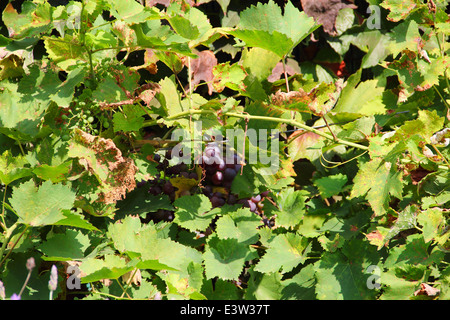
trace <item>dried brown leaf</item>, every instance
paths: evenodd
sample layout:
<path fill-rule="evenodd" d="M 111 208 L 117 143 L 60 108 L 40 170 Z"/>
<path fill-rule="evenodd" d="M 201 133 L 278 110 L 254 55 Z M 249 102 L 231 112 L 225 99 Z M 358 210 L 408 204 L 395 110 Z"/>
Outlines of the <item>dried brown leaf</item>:
<path fill-rule="evenodd" d="M 192 59 L 190 63 L 192 75 L 192 85 L 194 86 L 200 83 L 200 81 L 204 81 L 207 83 L 209 95 L 212 95 L 214 89 L 213 86 L 213 82 L 214 78 L 213 69 L 218 63 L 217 59 L 212 51 L 208 50 L 205 50 L 197 53 L 198 58 Z"/>
<path fill-rule="evenodd" d="M 337 31 L 335 25 L 336 19 L 341 9 L 348 8 L 356 9 L 358 7 L 350 1 L 342 0 L 301 0 L 302 7 L 304 12 L 309 16 L 314 18 L 318 23 L 322 24 L 325 32 L 333 36 L 337 34 Z"/>

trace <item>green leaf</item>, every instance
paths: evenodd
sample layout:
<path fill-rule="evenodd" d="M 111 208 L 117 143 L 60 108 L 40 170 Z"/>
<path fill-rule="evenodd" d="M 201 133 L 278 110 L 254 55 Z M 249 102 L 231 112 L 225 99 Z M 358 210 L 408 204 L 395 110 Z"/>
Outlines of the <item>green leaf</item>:
<path fill-rule="evenodd" d="M 213 218 L 216 216 L 217 212 L 216 210 L 211 210 L 212 206 L 210 200 L 204 195 L 193 195 L 191 196 L 184 196 L 179 198 L 175 200 L 174 205 L 177 209 L 175 213 L 175 217 L 174 222 L 187 229 L 191 231 L 204 231 L 210 224 Z"/>
<path fill-rule="evenodd" d="M 243 67 L 236 63 L 230 65 L 230 61 L 225 63 L 217 64 L 212 70 L 214 77 L 213 87 L 219 93 L 223 91 L 226 87 L 236 91 L 241 91 L 245 90 L 244 79 L 248 76 L 243 68 Z"/>
<path fill-rule="evenodd" d="M 45 111 L 48 106 L 48 101 L 44 103 L 40 101 L 35 101 L 18 92 L 18 88 L 17 84 L 9 83 L 3 83 L 2 86 L 3 90 L 0 94 L 0 132 L 10 137 L 10 138 L 28 141 L 39 133 L 39 129 L 42 118 Z"/>
<path fill-rule="evenodd" d="M 178 91 L 173 78 L 166 77 L 160 81 L 160 91 L 157 95 L 158 99 L 165 111 L 168 116 L 171 116 L 181 112 L 186 111 L 182 103 L 181 102 L 181 98 Z M 185 119 L 179 119 L 181 120 L 169 121 L 165 121 L 169 126 L 175 123 L 179 123 L 182 127 L 187 128 L 189 125 L 189 121 Z"/>
<path fill-rule="evenodd" d="M 293 6 L 289 1 L 284 9 L 284 15 L 282 14 L 281 9 L 273 0 L 271 0 L 266 4 L 258 3 L 258 6 L 252 6 L 241 13 L 237 30 L 231 31 L 229 33 L 245 42 L 247 46 L 262 48 L 274 52 L 281 58 L 288 54 L 292 49 L 312 32 L 320 26 L 315 24 L 314 20 Z"/>
<path fill-rule="evenodd" d="M 49 181 L 45 181 L 40 187 L 36 187 L 33 181 L 30 180 L 13 189 L 13 191 L 10 202 L 15 212 L 19 218 L 19 222 L 25 224 L 36 227 L 41 226 L 55 224 L 61 220 L 66 218 L 62 211 L 71 209 L 75 200 L 75 193 L 67 186 L 60 184 L 53 184 Z"/>
<path fill-rule="evenodd" d="M 419 7 L 419 1 L 415 0 L 384 0 L 381 4 L 381 6 L 389 10 L 390 12 L 387 17 L 390 21 L 397 22 L 405 18 L 415 10 Z"/>
<path fill-rule="evenodd" d="M 258 256 L 247 244 L 239 243 L 237 239 L 233 238 L 225 239 L 220 239 L 216 236 L 213 236 L 208 239 L 203 255 L 205 270 L 205 274 L 207 279 L 218 277 L 224 280 L 237 280 L 241 273 L 245 262 Z"/>
<path fill-rule="evenodd" d="M 305 201 L 307 197 L 304 192 L 300 191 L 295 191 L 294 188 L 285 188 L 278 194 L 276 202 L 279 209 L 272 213 L 277 215 L 276 222 L 277 226 L 288 228 L 293 228 L 301 223 L 303 216 L 305 212 Z"/>
<path fill-rule="evenodd" d="M 417 220 L 422 226 L 424 241 L 427 242 L 437 238 L 440 235 L 441 231 L 440 229 L 442 228 L 445 222 L 442 209 L 438 208 L 429 208 L 428 210 L 420 212 L 417 218 Z"/>
<path fill-rule="evenodd" d="M 253 75 L 260 81 L 266 80 L 272 73 L 273 68 L 275 67 L 280 60 L 278 55 L 268 50 L 256 47 L 248 49 L 244 49 L 242 53 L 242 65 L 245 69 L 247 73 Z"/>
<path fill-rule="evenodd" d="M 57 183 L 65 180 L 68 173 L 72 164 L 72 161 L 68 161 L 56 166 L 50 166 L 46 164 L 43 164 L 33 169 L 33 173 L 37 175 L 40 178 L 44 180 L 50 180 L 54 183 Z"/>
<path fill-rule="evenodd" d="M 391 139 L 391 140 L 396 141 L 403 141 L 417 134 L 421 135 L 429 144 L 432 135 L 436 132 L 442 129 L 444 122 L 444 118 L 439 116 L 435 110 L 430 111 L 428 110 L 419 110 L 418 113 L 419 117 L 415 120 L 407 121 L 399 128 Z"/>
<path fill-rule="evenodd" d="M 127 263 L 125 258 L 110 254 L 104 255 L 104 259 L 91 258 L 87 259 L 81 264 L 80 269 L 84 275 L 81 279 L 81 283 L 86 283 L 98 281 L 104 279 L 117 279 L 121 276 L 135 268 L 134 266 Z"/>
<path fill-rule="evenodd" d="M 190 40 L 196 39 L 199 35 L 199 31 L 197 27 L 191 24 L 189 20 L 181 16 L 173 16 L 175 17 L 170 17 L 169 16 L 168 21 L 174 30 L 183 37 Z"/>
<path fill-rule="evenodd" d="M 396 170 L 396 166 L 389 162 L 385 162 L 380 158 L 376 158 L 368 162 L 361 164 L 358 172 L 354 179 L 354 184 L 351 193 L 351 198 L 365 195 L 376 215 L 381 215 L 386 211 L 389 201 L 391 195 L 401 199 L 403 186 L 401 173 Z"/>
<path fill-rule="evenodd" d="M 299 264 L 305 263 L 306 255 L 310 252 L 311 247 L 306 238 L 294 233 L 288 233 L 276 236 L 273 240 L 269 242 L 269 248 L 255 267 L 255 271 L 258 271 L 262 273 L 268 273 L 281 271 L 283 273 L 289 272 Z"/>
<path fill-rule="evenodd" d="M 145 119 L 142 117 L 145 113 L 139 106 L 133 105 L 127 105 L 123 107 L 123 112 L 116 112 L 113 117 L 114 130 L 115 132 L 120 131 L 128 132 L 133 131 L 139 131 L 142 127 Z"/>
<path fill-rule="evenodd" d="M 217 236 L 221 239 L 227 239 L 232 238 L 237 239 L 239 243 L 251 244 L 256 242 L 259 239 L 258 228 L 261 224 L 261 218 L 256 215 L 246 208 L 244 208 L 230 213 L 218 219 L 216 223 L 216 228 Z"/>
<path fill-rule="evenodd" d="M 112 13 L 115 17 L 131 24 L 137 24 L 145 21 L 151 17 L 157 17 L 156 12 L 154 12 L 152 8 L 146 7 L 139 3 L 134 1 L 132 2 L 125 2 L 118 0 L 107 0 L 111 8 Z"/>
<path fill-rule="evenodd" d="M 99 229 L 98 229 L 86 220 L 84 218 L 81 214 L 71 211 L 67 210 L 63 210 L 63 214 L 65 218 L 55 223 L 55 225 L 60 225 L 73 227 L 80 228 L 88 230 L 92 230 L 99 231 Z"/>
<path fill-rule="evenodd" d="M 82 259 L 85 257 L 85 251 L 90 245 L 89 235 L 84 235 L 78 231 L 69 229 L 63 234 L 55 234 L 51 237 L 47 238 L 45 242 L 38 246 L 38 249 L 45 255 L 44 260 L 53 261 L 66 261 Z"/>
<path fill-rule="evenodd" d="M 373 299 L 377 294 L 377 290 L 371 289 L 367 286 L 370 274 L 365 273 L 368 267 L 372 265 L 376 266 L 380 258 L 375 248 L 371 246 L 367 242 L 360 239 L 354 239 L 347 242 L 343 248 L 333 253 L 327 252 L 323 253 L 321 259 L 315 265 L 317 283 L 316 288 L 316 292 L 318 300 L 354 300 Z"/>
<path fill-rule="evenodd" d="M 0 182 L 3 184 L 8 185 L 12 182 L 21 178 L 23 178 L 32 175 L 32 168 L 23 167 L 29 162 L 21 155 L 17 156 L 12 156 L 9 150 L 6 150 L 0 157 Z"/>
<path fill-rule="evenodd" d="M 118 85 L 112 75 L 108 75 L 99 83 L 96 89 L 93 93 L 93 97 L 99 102 L 112 103 L 128 100 L 128 98 L 125 93 L 123 89 Z"/>
<path fill-rule="evenodd" d="M 409 206 L 403 210 L 399 212 L 398 216 L 392 227 L 386 230 L 384 227 L 379 226 L 377 228 L 381 235 L 381 239 L 377 239 L 376 243 L 372 243 L 378 245 L 378 250 L 388 243 L 391 239 L 398 235 L 402 231 L 407 230 L 415 227 L 416 225 L 417 216 L 419 211 L 416 206 Z"/>
<path fill-rule="evenodd" d="M 312 300 L 316 299 L 315 290 L 315 282 L 316 284 L 314 265 L 310 264 L 301 269 L 295 276 L 289 279 L 282 281 L 283 288 L 281 292 L 282 293 L 281 300 Z"/>
<path fill-rule="evenodd" d="M 328 198 L 335 195 L 339 194 L 342 190 L 343 186 L 347 183 L 348 179 L 347 176 L 344 175 L 340 173 L 338 174 L 320 178 L 314 181 L 314 183 L 318 188 L 322 197 L 324 198 Z"/>
<path fill-rule="evenodd" d="M 280 59 L 286 55 L 294 46 L 294 42 L 285 35 L 277 31 L 270 32 L 262 30 L 235 30 L 228 32 L 232 35 L 244 41 L 247 46 L 252 47 L 259 47 L 277 54 Z"/>
<path fill-rule="evenodd" d="M 387 268 L 400 267 L 406 265 L 414 265 L 418 264 L 426 266 L 429 266 L 434 263 L 441 261 L 445 253 L 436 248 L 429 253 L 429 248 L 432 242 L 425 242 L 422 234 L 415 234 L 411 235 L 407 238 L 406 244 L 397 246 L 391 249 L 391 251 L 385 262 L 384 266 Z"/>
<path fill-rule="evenodd" d="M 64 70 L 68 71 L 70 67 L 74 66 L 81 61 L 88 62 L 88 56 L 84 47 L 79 43 L 79 39 L 74 36 L 66 34 L 63 38 L 54 36 L 48 37 L 44 37 L 44 44 L 49 56 L 52 60 L 55 63 Z"/>
<path fill-rule="evenodd" d="M 248 287 L 244 295 L 244 299 L 249 300 L 280 300 L 283 287 L 281 280 L 282 276 L 280 273 L 274 273 L 264 274 L 254 271 L 253 268 L 249 270 L 250 278 L 248 282 Z"/>
<path fill-rule="evenodd" d="M 10 2 L 4 10 L 2 16 L 2 20 L 9 29 L 12 37 L 18 39 L 26 37 L 31 37 L 39 35 L 41 33 L 49 30 L 52 17 L 51 14 L 52 10 L 51 5 L 47 2 L 43 2 L 39 4 L 28 2 L 24 2 L 22 6 L 20 15 L 15 9 Z"/>
<path fill-rule="evenodd" d="M 344 112 L 353 113 L 358 113 L 362 115 L 367 115 L 382 114 L 386 112 L 386 107 L 383 102 L 382 96 L 385 88 L 378 86 L 378 80 L 368 80 L 360 83 L 360 71 L 350 76 L 345 87 L 342 91 L 339 99 L 332 113 L 340 113 Z M 361 99 L 361 95 L 366 98 Z"/>

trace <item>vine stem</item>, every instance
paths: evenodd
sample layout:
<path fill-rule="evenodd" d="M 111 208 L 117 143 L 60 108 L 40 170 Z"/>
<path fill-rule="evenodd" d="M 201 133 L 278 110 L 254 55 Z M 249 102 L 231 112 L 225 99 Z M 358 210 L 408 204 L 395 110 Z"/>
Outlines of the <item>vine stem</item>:
<path fill-rule="evenodd" d="M 5 236 L 5 239 L 0 250 L 0 258 L 3 257 L 4 252 L 12 234 L 19 224 L 16 221 L 16 223 L 11 226 L 11 227 L 7 229 Z M 20 235 L 8 253 L 0 262 L 0 266 L 2 265 L 18 242 L 24 233 L 28 228 L 27 226 L 22 233 Z"/>
<path fill-rule="evenodd" d="M 356 148 L 363 150 L 367 150 L 370 149 L 366 146 L 348 141 L 342 139 L 336 138 L 331 135 L 306 125 L 298 122 L 292 119 L 287 119 L 270 117 L 266 116 L 259 116 L 246 114 L 242 114 L 230 112 L 226 112 L 221 114 L 229 117 L 233 117 L 240 118 L 250 120 L 259 120 L 270 121 L 280 123 L 284 123 L 292 126 L 297 127 L 309 132 L 312 132 L 322 137 L 335 142 L 341 144 Z M 165 118 L 167 120 L 173 120 L 178 118 L 182 118 L 194 114 L 214 114 L 217 112 L 213 110 L 191 110 L 178 113 Z"/>

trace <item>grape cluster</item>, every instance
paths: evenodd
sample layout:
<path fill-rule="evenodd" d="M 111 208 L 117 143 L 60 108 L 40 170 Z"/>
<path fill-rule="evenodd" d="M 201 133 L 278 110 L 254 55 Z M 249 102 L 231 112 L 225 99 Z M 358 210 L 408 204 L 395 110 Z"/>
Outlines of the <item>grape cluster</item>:
<path fill-rule="evenodd" d="M 171 184 L 170 178 L 181 177 L 198 181 L 198 185 L 178 193 L 179 197 L 193 194 L 201 192 L 208 197 L 213 207 L 221 207 L 226 204 L 233 205 L 241 205 L 248 208 L 253 212 L 260 216 L 265 225 L 272 227 L 274 222 L 264 217 L 263 206 L 264 208 L 263 200 L 268 196 L 269 192 L 267 191 L 249 198 L 240 198 L 230 190 L 236 176 L 241 173 L 242 168 L 242 164 L 240 156 L 234 152 L 231 157 L 226 157 L 224 151 L 215 143 L 208 143 L 202 152 L 200 165 L 201 171 L 201 176 L 196 172 L 195 167 L 189 167 L 186 163 L 170 164 L 172 156 L 173 149 L 167 150 L 164 157 L 154 153 L 152 160 L 157 163 L 156 167 L 160 173 L 152 179 L 138 183 L 138 187 L 148 186 L 148 192 L 154 196 L 163 195 L 167 195 L 172 202 L 176 199 L 177 188 Z M 158 211 L 149 214 L 151 220 L 155 222 L 163 221 L 172 221 L 174 218 L 174 211 L 159 209 Z"/>
<path fill-rule="evenodd" d="M 231 159 L 226 158 L 221 150 L 215 143 L 211 143 L 206 146 L 202 156 L 202 165 L 205 176 L 205 185 L 203 192 L 210 200 L 213 207 L 220 207 L 226 204 L 234 205 L 235 204 L 242 204 L 243 207 L 247 207 L 253 212 L 261 216 L 264 224 L 270 227 L 274 226 L 274 220 L 265 218 L 263 210 L 264 205 L 263 202 L 264 198 L 268 196 L 269 192 L 265 191 L 260 194 L 247 198 L 239 199 L 237 195 L 231 192 L 231 186 L 235 177 L 241 173 L 242 166 L 241 159 L 238 154 L 234 153 Z M 219 189 L 226 192 L 217 191 Z"/>
<path fill-rule="evenodd" d="M 215 143 L 210 143 L 205 148 L 202 155 L 202 167 L 204 175 L 204 182 L 205 184 L 203 192 L 210 200 L 213 207 L 221 207 L 227 203 L 231 205 L 235 204 L 238 200 L 236 196 L 231 193 L 231 186 L 236 175 L 241 172 L 242 165 L 240 157 L 235 152 L 230 160 L 224 157 L 221 149 Z M 216 191 L 222 186 L 224 192 Z"/>
<path fill-rule="evenodd" d="M 152 160 L 157 164 L 156 168 L 161 172 L 152 179 L 146 181 L 142 181 L 137 184 L 137 187 L 148 187 L 148 193 L 155 196 L 162 195 L 167 195 L 171 202 L 175 201 L 177 188 L 171 184 L 170 179 L 176 177 L 184 177 L 184 178 L 197 180 L 199 179 L 198 175 L 194 170 L 184 163 L 174 164 L 176 165 L 170 165 L 170 161 L 172 157 L 172 150 L 167 150 L 164 157 L 158 154 L 154 154 Z M 151 220 L 155 222 L 164 221 L 172 221 L 174 218 L 174 212 L 170 210 L 159 209 L 155 212 L 150 214 Z M 190 195 L 197 192 L 198 187 L 193 187 L 189 190 L 184 190 L 178 194 L 180 196 Z"/>

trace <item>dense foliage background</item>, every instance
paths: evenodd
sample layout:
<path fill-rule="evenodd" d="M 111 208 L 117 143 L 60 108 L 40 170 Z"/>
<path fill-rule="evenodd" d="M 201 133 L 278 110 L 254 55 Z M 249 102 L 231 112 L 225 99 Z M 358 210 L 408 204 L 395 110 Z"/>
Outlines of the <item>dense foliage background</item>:
<path fill-rule="evenodd" d="M 66 1 L 13 1 L 3 6 L 0 42 L 0 229 L 0 298 L 10 299 L 62 299 L 448 299 L 450 294 L 449 239 L 449 142 L 450 98 L 448 42 L 450 31 L 446 0 L 423 1 L 413 0 L 325 1 L 144 0 L 140 1 L 98 0 Z M 202 131 L 240 129 L 242 140 L 226 142 L 236 155 L 233 163 L 175 165 L 171 137 L 176 128 L 193 135 L 195 122 L 202 120 Z M 259 130 L 259 139 L 272 138 L 270 129 L 279 129 L 279 150 L 272 149 L 275 139 L 264 146 L 246 136 L 252 129 Z M 269 175 L 267 163 L 249 161 L 263 150 L 280 162 L 278 170 Z M 204 142 L 202 159 L 218 158 L 223 149 Z"/>

